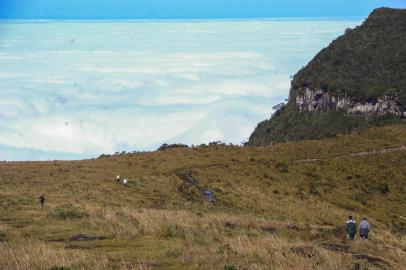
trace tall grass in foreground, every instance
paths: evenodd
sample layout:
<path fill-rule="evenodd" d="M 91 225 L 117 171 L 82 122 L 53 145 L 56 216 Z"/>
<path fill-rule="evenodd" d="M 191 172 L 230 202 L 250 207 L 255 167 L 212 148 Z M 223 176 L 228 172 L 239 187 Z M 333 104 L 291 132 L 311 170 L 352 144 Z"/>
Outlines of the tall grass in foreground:
<path fill-rule="evenodd" d="M 402 150 L 406 144 L 406 126 L 400 125 L 371 130 L 327 140 L 302 142 L 256 148 L 220 147 L 209 147 L 186 149 L 171 149 L 164 151 L 113 156 L 81 161 L 15 162 L 0 162 L 0 269 L 72 269 L 221 269 L 225 270 L 238 269 L 316 269 L 373 270 L 406 269 L 406 222 L 400 218 L 406 208 L 406 151 Z M 358 219 L 365 214 L 373 224 L 369 242 L 349 241 L 345 238 L 344 223 L 350 213 Z M 205 202 L 200 189 L 181 179 L 182 173 L 190 176 L 201 186 L 212 190 L 218 199 L 214 205 Z M 130 179 L 129 187 L 125 188 L 114 180 L 118 173 Z M 44 208 L 39 205 L 38 194 L 45 191 L 47 198 Z M 77 240 L 76 235 L 94 236 L 87 241 Z"/>
<path fill-rule="evenodd" d="M 102 245 L 103 241 L 99 241 L 100 247 L 92 242 L 72 244 L 68 241 L 66 246 L 57 248 L 36 238 L 17 241 L 0 243 L 0 269 L 50 269 L 54 266 L 76 269 L 150 269 L 159 268 L 156 259 L 164 254 L 168 259 L 179 261 L 179 269 L 217 269 L 227 265 L 237 267 L 234 269 L 329 269 L 333 270 L 354 269 L 354 255 L 366 252 L 382 259 L 382 251 L 387 252 L 382 264 L 372 264 L 365 261 L 361 262 L 362 269 L 403 269 L 406 264 L 406 252 L 402 247 L 406 242 L 406 237 L 397 237 L 388 232 L 381 234 L 374 234 L 374 238 L 369 242 L 361 243 L 357 241 L 344 244 L 335 235 L 335 227 L 327 225 L 294 224 L 275 221 L 248 215 L 235 215 L 223 213 L 207 213 L 153 209 L 107 208 L 91 208 L 87 210 L 89 214 L 87 228 L 97 234 L 106 236 L 113 241 L 140 243 L 145 244 L 144 249 L 155 248 L 155 252 L 149 254 L 152 258 L 142 257 L 143 251 L 134 249 L 135 257 L 126 260 L 128 250 L 113 259 L 105 253 L 111 247 Z M 300 239 L 310 239 L 324 233 L 330 234 L 329 242 L 349 248 L 338 252 L 323 247 L 324 241 L 305 241 Z M 91 254 L 86 250 L 93 248 Z M 12 232 L 3 227 L 10 235 Z"/>
<path fill-rule="evenodd" d="M 77 250 L 69 250 L 61 248 L 55 248 L 40 241 L 25 241 L 10 244 L 8 243 L 0 243 L 0 269 L 15 270 L 39 269 L 54 270 L 79 269 L 112 269 L 112 264 L 101 250 L 95 252 L 91 257 L 83 251 Z M 151 268 L 146 260 L 141 259 L 135 263 L 126 261 L 123 257 L 120 261 L 115 262 L 114 269 L 126 270 L 139 269 L 146 270 Z"/>

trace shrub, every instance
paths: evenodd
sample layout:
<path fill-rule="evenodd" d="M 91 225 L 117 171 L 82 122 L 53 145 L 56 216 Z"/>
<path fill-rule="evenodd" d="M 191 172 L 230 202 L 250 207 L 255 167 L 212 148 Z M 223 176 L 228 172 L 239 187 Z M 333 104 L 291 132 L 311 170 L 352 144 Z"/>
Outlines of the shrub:
<path fill-rule="evenodd" d="M 233 265 L 225 265 L 223 268 L 223 270 L 236 270 L 236 267 Z"/>
<path fill-rule="evenodd" d="M 72 269 L 67 267 L 61 266 L 53 266 L 47 270 L 70 270 Z"/>
<path fill-rule="evenodd" d="M 158 151 L 163 151 L 168 149 L 181 148 L 188 148 L 188 145 L 182 144 L 178 143 L 180 144 L 170 144 L 164 143 L 164 144 L 160 146 L 157 150 Z"/>
<path fill-rule="evenodd" d="M 286 164 L 282 163 L 278 163 L 276 166 L 276 168 L 277 168 L 279 172 L 286 173 L 288 172 L 288 166 Z"/>
<path fill-rule="evenodd" d="M 163 237 L 168 238 L 183 238 L 185 237 L 185 233 L 182 227 L 175 225 L 166 224 L 162 226 L 162 229 Z"/>
<path fill-rule="evenodd" d="M 0 242 L 5 241 L 7 241 L 8 240 L 7 235 L 4 231 L 0 230 Z"/>
<path fill-rule="evenodd" d="M 361 270 L 361 267 L 359 262 L 356 262 L 354 265 L 353 270 Z"/>
<path fill-rule="evenodd" d="M 376 189 L 382 194 L 384 195 L 388 193 L 389 193 L 390 189 L 388 184 L 386 183 L 379 183 L 381 184 L 377 185 Z"/>

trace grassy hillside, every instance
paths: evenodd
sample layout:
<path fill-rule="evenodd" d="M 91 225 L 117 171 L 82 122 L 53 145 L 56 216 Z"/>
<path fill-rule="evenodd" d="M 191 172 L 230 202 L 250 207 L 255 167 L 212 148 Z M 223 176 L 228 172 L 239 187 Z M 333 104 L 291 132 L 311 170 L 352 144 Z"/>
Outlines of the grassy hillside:
<path fill-rule="evenodd" d="M 405 218 L 406 200 L 406 125 L 393 125 L 363 131 L 359 133 L 322 140 L 281 144 L 271 147 L 241 147 L 222 146 L 202 148 L 181 148 L 155 152 L 106 157 L 85 161 L 6 162 L 0 163 L 0 269 L 63 269 L 122 269 L 373 269 L 406 269 L 406 222 Z M 344 223 L 350 213 L 359 220 L 362 215 L 368 216 L 373 227 L 370 242 L 346 241 L 344 233 Z M 200 188 L 207 188 L 215 193 L 216 203 L 206 202 Z M 115 181 L 117 173 L 129 179 L 129 187 L 124 187 Z M 45 207 L 39 207 L 38 197 L 41 192 L 45 192 L 47 199 Z"/>

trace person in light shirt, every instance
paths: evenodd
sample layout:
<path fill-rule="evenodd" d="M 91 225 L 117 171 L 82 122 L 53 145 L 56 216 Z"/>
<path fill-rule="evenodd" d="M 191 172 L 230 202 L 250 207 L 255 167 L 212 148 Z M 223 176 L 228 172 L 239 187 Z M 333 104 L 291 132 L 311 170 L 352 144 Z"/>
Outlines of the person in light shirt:
<path fill-rule="evenodd" d="M 366 240 L 368 239 L 368 235 L 370 231 L 371 227 L 371 226 L 368 221 L 366 217 L 363 217 L 360 223 L 359 228 L 359 232 L 361 240 Z"/>

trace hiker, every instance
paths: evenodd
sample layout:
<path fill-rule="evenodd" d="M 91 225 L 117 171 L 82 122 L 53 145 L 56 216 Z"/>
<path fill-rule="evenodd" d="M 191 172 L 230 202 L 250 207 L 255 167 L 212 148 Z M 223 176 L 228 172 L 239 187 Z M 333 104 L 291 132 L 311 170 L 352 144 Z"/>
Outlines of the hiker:
<path fill-rule="evenodd" d="M 368 235 L 371 227 L 366 217 L 363 217 L 360 223 L 359 228 L 359 232 L 361 240 L 366 240 L 368 239 Z"/>
<path fill-rule="evenodd" d="M 41 202 L 41 207 L 43 207 L 45 202 L 45 197 L 44 193 L 40 193 L 42 194 L 39 196 L 40 204 Z"/>
<path fill-rule="evenodd" d="M 125 179 L 123 180 L 123 184 L 126 188 L 127 187 L 127 183 L 128 183 L 127 179 Z"/>
<path fill-rule="evenodd" d="M 215 198 L 214 193 L 207 189 L 203 189 L 202 191 L 204 196 L 207 201 L 213 203 L 215 202 Z"/>
<path fill-rule="evenodd" d="M 120 179 L 120 175 L 117 175 L 117 179 L 116 177 L 118 183 L 120 183 L 121 177 Z"/>
<path fill-rule="evenodd" d="M 346 228 L 347 238 L 350 240 L 354 240 L 356 233 L 357 228 L 356 227 L 356 222 L 353 218 L 352 216 L 349 216 L 347 221 L 346 222 Z"/>

